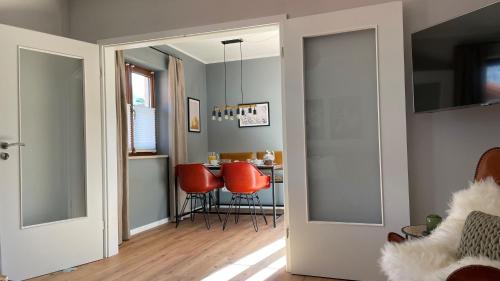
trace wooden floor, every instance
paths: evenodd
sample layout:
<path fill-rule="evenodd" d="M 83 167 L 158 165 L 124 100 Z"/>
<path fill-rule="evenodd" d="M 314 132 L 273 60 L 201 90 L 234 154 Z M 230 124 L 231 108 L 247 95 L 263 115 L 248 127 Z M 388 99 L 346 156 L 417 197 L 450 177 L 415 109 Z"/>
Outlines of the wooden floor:
<path fill-rule="evenodd" d="M 284 267 L 284 258 L 285 254 L 284 245 L 284 231 L 282 217 L 278 222 L 278 227 L 273 230 L 269 216 L 269 225 L 265 225 L 261 217 L 259 220 L 259 232 L 254 231 L 249 216 L 241 216 L 239 224 L 235 225 L 233 219 L 224 233 L 216 216 L 211 216 L 212 226 L 211 230 L 206 230 L 202 217 L 198 215 L 194 223 L 188 220 L 183 221 L 177 230 L 174 224 L 168 224 L 146 232 L 139 234 L 123 244 L 118 255 L 107 259 L 81 266 L 76 271 L 68 273 L 60 272 L 32 279 L 37 281 L 58 280 L 132 280 L 136 281 L 167 280 L 183 281 L 196 280 L 212 281 L 261 280 L 312 281 L 333 279 L 318 278 L 292 275 L 285 272 Z"/>

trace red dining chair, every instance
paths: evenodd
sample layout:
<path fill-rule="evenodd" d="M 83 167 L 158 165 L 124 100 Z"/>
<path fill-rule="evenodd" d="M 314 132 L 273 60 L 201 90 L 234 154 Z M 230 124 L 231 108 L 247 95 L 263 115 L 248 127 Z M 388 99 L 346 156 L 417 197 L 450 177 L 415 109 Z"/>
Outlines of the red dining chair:
<path fill-rule="evenodd" d="M 191 208 L 190 215 L 191 221 L 194 221 L 196 204 L 199 199 L 201 205 L 203 209 L 203 213 L 207 229 L 210 229 L 210 222 L 207 207 L 207 202 L 211 200 L 215 203 L 216 201 L 212 193 L 215 189 L 223 187 L 224 184 L 221 178 L 215 175 L 207 168 L 202 164 L 180 164 L 176 166 L 176 181 L 180 186 L 181 189 L 187 193 L 186 199 L 184 201 L 180 214 L 176 214 L 176 227 L 178 227 L 180 220 L 183 216 L 188 203 L 189 201 Z M 222 222 L 216 203 L 215 208 L 220 221 Z"/>
<path fill-rule="evenodd" d="M 229 216 L 233 207 L 236 209 L 235 203 L 238 202 L 238 209 L 235 216 L 235 223 L 238 223 L 241 204 L 242 199 L 246 199 L 255 231 L 258 231 L 257 216 L 255 201 L 256 200 L 259 206 L 265 222 L 267 225 L 267 220 L 257 192 L 261 190 L 269 188 L 271 179 L 270 176 L 265 175 L 252 164 L 244 162 L 237 162 L 233 163 L 222 164 L 221 174 L 224 180 L 226 188 L 233 194 L 229 205 L 229 209 L 225 217 L 223 225 L 223 230 L 225 230 Z M 253 206 L 253 212 L 251 206 L 251 202 Z"/>

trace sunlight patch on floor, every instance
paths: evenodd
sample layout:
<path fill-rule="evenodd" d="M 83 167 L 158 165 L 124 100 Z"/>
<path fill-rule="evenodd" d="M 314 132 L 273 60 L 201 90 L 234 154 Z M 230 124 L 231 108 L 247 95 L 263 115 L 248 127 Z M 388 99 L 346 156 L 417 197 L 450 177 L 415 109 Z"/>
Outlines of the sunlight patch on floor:
<path fill-rule="evenodd" d="M 283 256 L 278 259 L 258 272 L 247 279 L 245 280 L 248 281 L 265 281 L 275 273 L 286 265 L 286 258 L 287 257 Z"/>
<path fill-rule="evenodd" d="M 285 239 L 280 239 L 260 249 L 217 271 L 202 279 L 202 281 L 227 281 L 248 269 L 252 266 L 256 264 L 282 249 L 285 247 Z"/>

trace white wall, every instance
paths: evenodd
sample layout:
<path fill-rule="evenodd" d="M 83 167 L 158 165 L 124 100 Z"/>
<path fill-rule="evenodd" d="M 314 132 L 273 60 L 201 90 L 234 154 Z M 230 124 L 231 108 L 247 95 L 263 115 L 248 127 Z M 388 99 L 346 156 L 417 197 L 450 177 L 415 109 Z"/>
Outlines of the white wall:
<path fill-rule="evenodd" d="M 63 36 L 68 35 L 69 29 L 69 9 L 68 0 L 0 0 L 0 23 L 10 25 L 21 27 L 25 28 Z"/>

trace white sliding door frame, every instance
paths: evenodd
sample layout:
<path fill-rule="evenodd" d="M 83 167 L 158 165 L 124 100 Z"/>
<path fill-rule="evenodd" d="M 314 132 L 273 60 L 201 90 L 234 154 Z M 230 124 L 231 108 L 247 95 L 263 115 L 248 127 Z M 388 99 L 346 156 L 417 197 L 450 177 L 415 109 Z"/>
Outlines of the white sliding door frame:
<path fill-rule="evenodd" d="M 116 145 L 117 141 L 116 130 L 117 130 L 116 121 L 115 74 L 115 51 L 160 45 L 172 42 L 173 39 L 219 32 L 244 29 L 254 27 L 275 25 L 279 26 L 280 32 L 280 45 L 283 46 L 283 26 L 287 16 L 283 14 L 274 16 L 222 23 L 188 28 L 179 29 L 108 39 L 97 41 L 100 47 L 101 71 L 101 88 L 103 99 L 103 118 L 102 124 L 104 140 L 103 145 L 105 164 L 104 170 L 105 174 L 104 190 L 103 195 L 104 199 L 103 204 L 105 229 L 104 233 L 105 239 L 105 258 L 118 254 L 118 218 L 117 214 L 118 202 L 118 174 Z M 284 69 L 283 55 L 282 57 L 281 70 L 282 95 L 282 99 L 285 100 L 285 93 L 283 77 Z M 285 123 L 283 118 L 283 133 L 286 129 Z M 287 216 L 285 211 L 285 224 L 288 225 Z M 169 208 L 173 208 L 172 200 Z M 284 138 L 284 147 L 286 147 L 286 142 Z M 286 164 L 286 154 L 284 160 Z M 283 108 L 283 112 L 287 109 Z"/>

